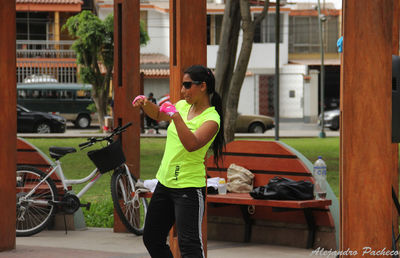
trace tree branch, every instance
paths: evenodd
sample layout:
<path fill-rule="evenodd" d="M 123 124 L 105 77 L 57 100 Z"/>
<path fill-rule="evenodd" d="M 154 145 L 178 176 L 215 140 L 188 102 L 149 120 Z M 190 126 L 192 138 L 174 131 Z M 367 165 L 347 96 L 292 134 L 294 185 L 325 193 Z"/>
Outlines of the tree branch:
<path fill-rule="evenodd" d="M 265 0 L 264 3 L 264 8 L 260 15 L 254 20 L 254 24 L 258 24 L 259 23 L 264 19 L 268 12 L 269 6 L 269 0 Z"/>

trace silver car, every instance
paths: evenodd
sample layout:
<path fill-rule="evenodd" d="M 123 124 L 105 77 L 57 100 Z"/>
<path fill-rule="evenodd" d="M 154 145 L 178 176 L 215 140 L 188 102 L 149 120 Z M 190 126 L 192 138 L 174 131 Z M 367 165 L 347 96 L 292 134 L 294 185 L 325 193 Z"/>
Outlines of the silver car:
<path fill-rule="evenodd" d="M 336 109 L 332 110 L 326 111 L 324 113 L 324 127 L 328 128 L 335 131 L 339 130 L 340 126 L 340 122 L 339 124 L 340 118 L 340 109 Z M 321 120 L 321 115 L 320 115 L 318 120 L 318 124 L 321 125 L 322 121 Z"/>

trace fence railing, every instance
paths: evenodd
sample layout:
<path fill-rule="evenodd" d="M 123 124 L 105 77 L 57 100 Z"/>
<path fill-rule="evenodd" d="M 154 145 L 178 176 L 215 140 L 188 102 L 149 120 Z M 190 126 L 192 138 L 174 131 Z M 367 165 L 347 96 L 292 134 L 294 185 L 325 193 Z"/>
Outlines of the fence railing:
<path fill-rule="evenodd" d="M 39 40 L 17 40 L 16 43 L 17 54 L 17 58 L 35 58 L 39 57 L 44 58 L 76 58 L 75 52 L 70 48 L 74 41 L 61 41 Z"/>
<path fill-rule="evenodd" d="M 77 83 L 77 67 L 75 61 L 69 61 L 45 60 L 41 61 L 35 60 L 17 60 L 17 83 L 53 83 L 57 82 L 62 83 Z"/>

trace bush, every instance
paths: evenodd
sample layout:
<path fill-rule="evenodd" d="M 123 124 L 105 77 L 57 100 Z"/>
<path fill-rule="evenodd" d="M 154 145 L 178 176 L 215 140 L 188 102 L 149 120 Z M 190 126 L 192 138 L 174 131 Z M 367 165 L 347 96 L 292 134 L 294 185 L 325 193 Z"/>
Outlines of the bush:
<path fill-rule="evenodd" d="M 106 201 L 96 201 L 91 203 L 91 205 L 90 210 L 82 209 L 85 217 L 86 227 L 91 227 L 112 228 L 114 223 L 113 210 L 114 210 L 112 201 L 108 200 Z"/>

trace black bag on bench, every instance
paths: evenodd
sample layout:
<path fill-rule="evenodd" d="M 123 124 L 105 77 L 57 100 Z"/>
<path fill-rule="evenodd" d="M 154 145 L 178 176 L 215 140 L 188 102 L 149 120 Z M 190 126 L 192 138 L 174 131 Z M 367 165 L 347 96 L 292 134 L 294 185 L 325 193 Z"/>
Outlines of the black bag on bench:
<path fill-rule="evenodd" d="M 272 178 L 267 185 L 254 188 L 249 194 L 255 199 L 274 200 L 311 200 L 314 198 L 313 193 L 313 183 L 304 180 L 296 181 L 286 178 L 275 176 L 277 177 Z"/>

